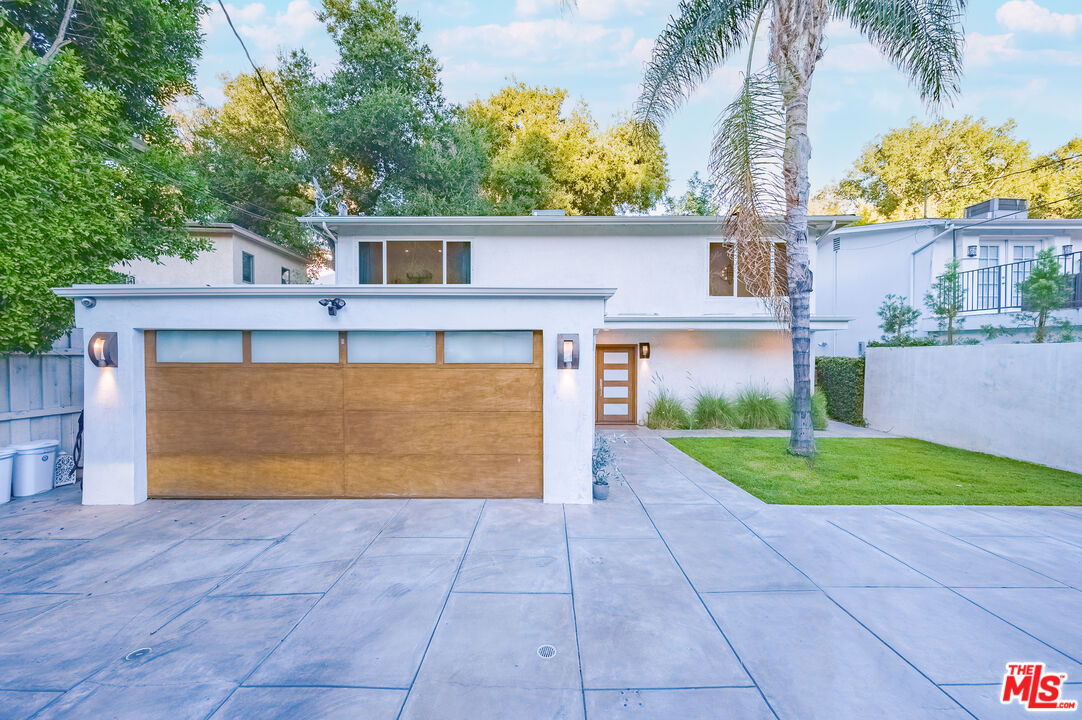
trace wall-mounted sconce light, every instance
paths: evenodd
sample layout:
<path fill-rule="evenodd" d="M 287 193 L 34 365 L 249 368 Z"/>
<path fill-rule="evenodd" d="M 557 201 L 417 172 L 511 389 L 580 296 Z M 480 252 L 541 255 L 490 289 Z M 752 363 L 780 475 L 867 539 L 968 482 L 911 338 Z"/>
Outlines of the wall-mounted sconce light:
<path fill-rule="evenodd" d="M 100 332 L 92 335 L 88 345 L 88 357 L 92 364 L 98 367 L 117 367 L 117 332 Z"/>
<path fill-rule="evenodd" d="M 967 256 L 971 258 L 977 256 L 978 252 L 978 245 L 968 245 L 967 248 Z"/>
<path fill-rule="evenodd" d="M 642 359 L 649 359 L 651 351 L 650 343 L 646 342 L 647 343 L 639 343 L 639 357 Z"/>
<path fill-rule="evenodd" d="M 557 334 L 557 368 L 562 369 L 577 369 L 579 366 L 579 338 L 578 334 Z"/>
<path fill-rule="evenodd" d="M 1070 255 L 1073 251 L 1073 244 L 1064 244 L 1062 247 L 1062 255 Z"/>
<path fill-rule="evenodd" d="M 335 298 L 324 298 L 319 300 L 319 304 L 327 309 L 329 316 L 336 316 L 338 311 L 345 307 L 346 303 L 343 299 L 337 297 Z"/>

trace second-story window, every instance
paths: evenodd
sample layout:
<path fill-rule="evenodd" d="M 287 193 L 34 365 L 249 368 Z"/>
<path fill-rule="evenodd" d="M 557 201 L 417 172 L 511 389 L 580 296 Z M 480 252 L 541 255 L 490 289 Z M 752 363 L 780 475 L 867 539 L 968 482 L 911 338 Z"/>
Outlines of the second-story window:
<path fill-rule="evenodd" d="M 770 267 L 753 267 L 740 257 L 738 250 L 732 242 L 712 242 L 709 246 L 709 295 L 717 297 L 754 297 L 749 277 L 753 274 L 771 278 L 773 295 L 788 295 L 787 274 L 787 256 L 786 247 L 783 242 L 772 243 L 768 257 L 763 259 Z"/>
<path fill-rule="evenodd" d="M 466 241 L 421 240 L 390 240 L 386 241 L 363 241 L 358 243 L 358 283 L 363 284 L 469 284 L 471 280 L 471 243 Z"/>
<path fill-rule="evenodd" d="M 254 283 L 254 257 L 252 254 L 242 251 L 242 282 L 248 284 Z"/>

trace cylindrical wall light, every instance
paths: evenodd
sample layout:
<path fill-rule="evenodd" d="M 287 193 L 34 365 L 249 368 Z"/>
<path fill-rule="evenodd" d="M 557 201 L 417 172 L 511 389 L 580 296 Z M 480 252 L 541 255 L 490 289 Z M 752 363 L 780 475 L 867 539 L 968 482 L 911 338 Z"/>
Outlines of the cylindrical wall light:
<path fill-rule="evenodd" d="M 92 364 L 98 367 L 117 367 L 117 332 L 100 332 L 92 335 L 88 344 L 88 357 Z"/>
<path fill-rule="evenodd" d="M 650 343 L 647 342 L 639 344 L 639 357 L 642 359 L 649 359 L 651 350 Z"/>
<path fill-rule="evenodd" d="M 579 338 L 578 334 L 557 334 L 557 369 L 577 369 L 579 366 Z"/>

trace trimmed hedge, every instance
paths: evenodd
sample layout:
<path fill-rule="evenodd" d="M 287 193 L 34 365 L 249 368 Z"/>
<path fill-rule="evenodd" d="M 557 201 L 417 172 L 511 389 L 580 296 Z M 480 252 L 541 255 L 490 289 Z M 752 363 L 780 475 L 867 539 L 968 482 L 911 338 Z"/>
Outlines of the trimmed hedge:
<path fill-rule="evenodd" d="M 835 357 L 817 357 L 816 362 L 816 386 L 825 393 L 827 400 L 827 414 L 833 419 L 855 425 L 865 425 L 863 413 L 865 358 Z"/>

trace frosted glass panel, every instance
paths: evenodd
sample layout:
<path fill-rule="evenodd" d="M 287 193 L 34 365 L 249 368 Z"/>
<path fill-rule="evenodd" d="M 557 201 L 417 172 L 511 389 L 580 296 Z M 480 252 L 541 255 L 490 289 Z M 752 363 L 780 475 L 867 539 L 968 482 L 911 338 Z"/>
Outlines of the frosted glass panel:
<path fill-rule="evenodd" d="M 338 332 L 314 331 L 251 331 L 252 363 L 337 363 L 339 359 L 338 340 Z"/>
<path fill-rule="evenodd" d="M 605 381 L 627 381 L 629 378 L 628 369 L 605 369 L 603 376 Z"/>
<path fill-rule="evenodd" d="M 628 364 L 628 354 L 625 350 L 624 352 L 603 352 L 603 362 L 606 364 Z"/>
<path fill-rule="evenodd" d="M 603 397 L 608 398 L 628 398 L 629 394 L 629 387 L 625 386 L 616 386 L 608 385 L 604 387 Z"/>
<path fill-rule="evenodd" d="M 445 332 L 444 337 L 444 362 L 449 363 L 533 363 L 533 333 L 529 331 L 486 331 L 484 332 Z"/>
<path fill-rule="evenodd" d="M 619 404 L 605 403 L 603 406 L 603 415 L 628 415 L 628 404 Z"/>
<path fill-rule="evenodd" d="M 156 334 L 156 357 L 158 362 L 217 363 L 241 363 L 243 358 L 242 339 L 242 331 L 184 331 L 158 330 Z"/>
<path fill-rule="evenodd" d="M 348 360 L 352 363 L 434 363 L 436 356 L 435 332 L 356 331 L 347 333 Z"/>

